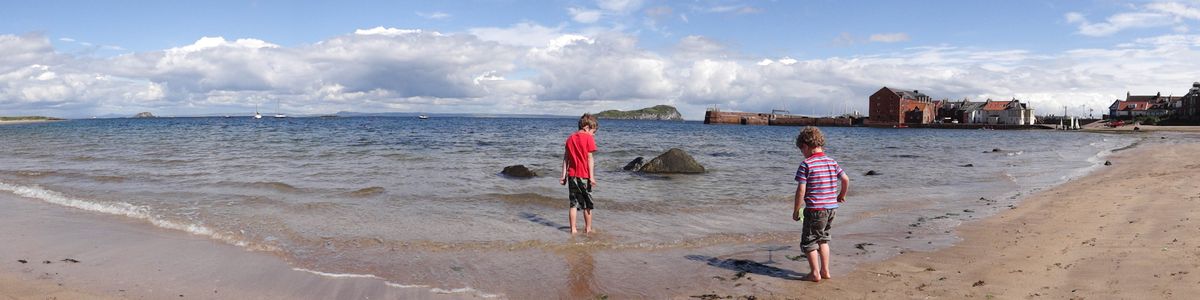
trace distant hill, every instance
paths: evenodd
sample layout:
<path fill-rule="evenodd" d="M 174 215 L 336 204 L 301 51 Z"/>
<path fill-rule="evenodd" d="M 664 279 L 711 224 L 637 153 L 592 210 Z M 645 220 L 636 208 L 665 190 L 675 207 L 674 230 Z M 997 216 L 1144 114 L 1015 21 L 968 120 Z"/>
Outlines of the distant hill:
<path fill-rule="evenodd" d="M 142 112 L 133 116 L 133 118 L 155 118 L 155 117 L 152 113 L 148 112 Z"/>
<path fill-rule="evenodd" d="M 64 119 L 51 117 L 41 116 L 14 116 L 12 117 L 0 117 L 0 121 L 47 121 L 62 120 Z"/>
<path fill-rule="evenodd" d="M 652 107 L 629 111 L 607 110 L 596 114 L 597 118 L 604 119 L 616 119 L 639 120 L 662 120 L 683 121 L 682 117 L 675 107 L 667 105 L 658 105 Z"/>

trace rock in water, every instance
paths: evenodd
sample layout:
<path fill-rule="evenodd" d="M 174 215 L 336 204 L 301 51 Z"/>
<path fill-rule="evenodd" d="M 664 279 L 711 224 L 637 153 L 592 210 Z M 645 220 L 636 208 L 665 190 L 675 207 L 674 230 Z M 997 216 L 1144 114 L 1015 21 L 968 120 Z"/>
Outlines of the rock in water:
<path fill-rule="evenodd" d="M 155 118 L 155 117 L 152 113 L 148 112 L 142 112 L 133 116 L 133 118 Z"/>
<path fill-rule="evenodd" d="M 1107 161 L 1107 159 L 1104 163 L 1105 166 L 1109 166 L 1112 165 L 1111 161 Z"/>
<path fill-rule="evenodd" d="M 964 164 L 966 165 L 961 165 L 961 167 L 974 167 L 974 165 L 972 164 Z"/>
<path fill-rule="evenodd" d="M 683 150 L 677 148 L 673 148 L 644 164 L 640 169 L 641 172 L 650 173 L 705 173 L 705 168 L 697 162 Z"/>
<path fill-rule="evenodd" d="M 867 176 L 871 176 L 880 175 L 880 173 L 879 173 L 874 170 L 870 170 L 863 175 Z"/>
<path fill-rule="evenodd" d="M 644 158 L 642 157 L 637 157 L 622 168 L 627 171 L 632 171 L 639 170 L 644 164 Z"/>
<path fill-rule="evenodd" d="M 536 177 L 537 174 L 523 165 L 515 165 L 511 166 L 507 166 L 502 170 L 501 174 L 511 177 L 520 178 L 529 178 Z"/>

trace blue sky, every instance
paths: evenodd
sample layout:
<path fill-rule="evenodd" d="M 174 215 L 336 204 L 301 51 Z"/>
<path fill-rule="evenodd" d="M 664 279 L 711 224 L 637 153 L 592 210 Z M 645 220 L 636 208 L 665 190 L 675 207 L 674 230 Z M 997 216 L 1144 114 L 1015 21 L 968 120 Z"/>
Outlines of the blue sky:
<path fill-rule="evenodd" d="M 1193 33 L 1200 18 L 1200 1 L 655 1 L 651 0 L 535 1 L 81 1 L 3 2 L 0 14 L 0 72 L 0 115 L 33 114 L 79 117 L 151 111 L 160 114 L 242 113 L 264 103 L 281 102 L 284 112 L 317 114 L 344 111 L 480 112 L 574 114 L 611 108 L 630 109 L 664 103 L 679 106 L 688 119 L 699 119 L 706 107 L 751 111 L 779 108 L 822 115 L 866 108 L 866 96 L 885 85 L 924 90 L 941 99 L 1019 98 L 1054 112 L 1065 106 L 1101 109 L 1125 93 L 1183 93 L 1200 75 L 1196 71 L 1200 38 Z"/>

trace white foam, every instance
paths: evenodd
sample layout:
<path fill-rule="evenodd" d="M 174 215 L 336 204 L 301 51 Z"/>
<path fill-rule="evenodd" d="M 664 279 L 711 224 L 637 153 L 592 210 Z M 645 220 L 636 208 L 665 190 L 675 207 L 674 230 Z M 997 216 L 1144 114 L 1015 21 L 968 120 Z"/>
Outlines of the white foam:
<path fill-rule="evenodd" d="M 20 196 L 41 200 L 47 203 L 89 211 L 121 216 L 144 221 L 161 228 L 181 231 L 207 237 L 251 250 L 264 251 L 277 251 L 276 247 L 265 245 L 252 245 L 232 235 L 216 232 L 210 228 L 199 224 L 183 223 L 159 218 L 151 214 L 147 208 L 123 202 L 99 203 L 72 198 L 55 191 L 49 190 L 36 186 L 28 186 L 14 185 L 0 182 L 0 190 L 11 192 Z"/>
<path fill-rule="evenodd" d="M 430 292 L 438 294 L 470 294 L 484 298 L 498 298 L 499 295 L 484 293 L 478 290 L 469 287 L 449 289 L 435 288 L 431 288 L 427 285 L 408 285 L 391 282 L 372 274 L 333 273 L 324 272 L 301 268 L 294 268 L 291 270 L 309 273 L 325 277 L 336 278 L 358 278 L 373 279 L 382 281 L 385 285 L 398 288 L 430 288 Z"/>

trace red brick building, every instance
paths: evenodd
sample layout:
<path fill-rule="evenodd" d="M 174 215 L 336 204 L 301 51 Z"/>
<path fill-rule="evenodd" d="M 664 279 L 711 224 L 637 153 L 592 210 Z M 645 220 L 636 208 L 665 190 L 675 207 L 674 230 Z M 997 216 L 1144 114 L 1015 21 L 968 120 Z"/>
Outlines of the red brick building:
<path fill-rule="evenodd" d="M 937 108 L 930 96 L 921 93 L 917 90 L 907 90 L 884 87 L 869 97 L 869 118 L 866 125 L 875 126 L 900 126 L 906 124 L 927 124 L 932 123 L 936 116 Z"/>

